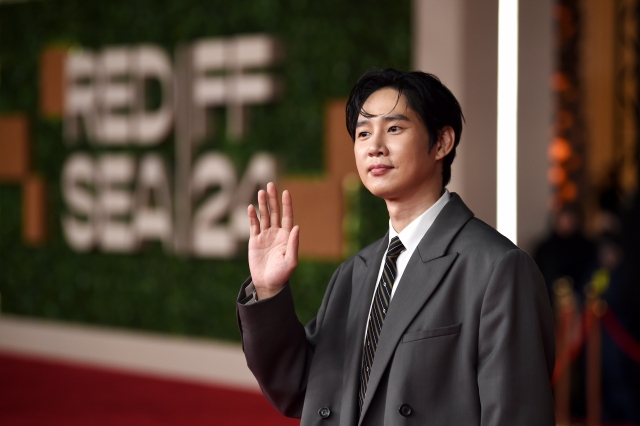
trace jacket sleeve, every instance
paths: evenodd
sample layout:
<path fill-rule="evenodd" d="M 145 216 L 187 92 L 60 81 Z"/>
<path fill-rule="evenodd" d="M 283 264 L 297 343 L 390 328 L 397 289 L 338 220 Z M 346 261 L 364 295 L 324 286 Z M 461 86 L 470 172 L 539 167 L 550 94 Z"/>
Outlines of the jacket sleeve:
<path fill-rule="evenodd" d="M 481 405 L 481 426 L 522 425 L 555 425 L 553 398 L 550 381 L 555 361 L 555 343 L 553 317 L 543 278 L 533 260 L 522 250 L 514 249 L 504 254 L 496 265 L 484 296 L 480 318 L 478 348 L 478 382 Z"/>
<path fill-rule="evenodd" d="M 316 317 L 304 328 L 296 316 L 291 290 L 288 282 L 277 295 L 248 305 L 243 305 L 240 301 L 246 298 L 245 288 L 251 283 L 251 277 L 243 284 L 237 301 L 237 318 L 242 338 L 243 348 L 248 366 L 256 378 L 264 395 L 279 412 L 288 417 L 301 417 L 309 372 L 315 346 L 333 286 L 340 271 L 341 266 L 334 274 L 328 286 L 321 306 Z"/>

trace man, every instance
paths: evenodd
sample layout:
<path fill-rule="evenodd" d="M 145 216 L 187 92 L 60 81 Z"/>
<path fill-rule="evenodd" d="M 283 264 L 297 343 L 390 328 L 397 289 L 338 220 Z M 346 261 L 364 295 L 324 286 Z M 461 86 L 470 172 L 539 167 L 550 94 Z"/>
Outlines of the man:
<path fill-rule="evenodd" d="M 550 377 L 554 364 L 554 338 L 552 314 L 542 277 L 531 258 L 492 228 L 476 218 L 457 195 L 445 190 L 462 129 L 462 112 L 453 94 L 435 77 L 426 73 L 373 70 L 361 77 L 351 93 L 347 106 L 347 128 L 354 141 L 355 162 L 365 188 L 385 200 L 390 218 L 388 234 L 343 263 L 333 275 L 316 318 L 304 328 L 296 317 L 288 280 L 297 263 L 299 228 L 293 225 L 292 199 L 286 190 L 282 195 L 282 219 L 274 183 L 258 193 L 259 216 L 252 205 L 247 209 L 250 221 L 249 261 L 251 276 L 243 285 L 238 300 L 238 317 L 246 360 L 268 400 L 285 415 L 302 418 L 301 424 L 370 425 L 554 425 Z"/>

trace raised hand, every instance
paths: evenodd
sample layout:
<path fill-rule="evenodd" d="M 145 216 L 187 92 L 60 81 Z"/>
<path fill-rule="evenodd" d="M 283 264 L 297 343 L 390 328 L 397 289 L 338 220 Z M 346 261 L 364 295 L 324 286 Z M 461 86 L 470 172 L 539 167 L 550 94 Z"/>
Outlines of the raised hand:
<path fill-rule="evenodd" d="M 277 294 L 288 280 L 297 265 L 297 256 L 299 240 L 299 226 L 293 226 L 293 212 L 291 196 L 285 189 L 282 194 L 282 202 L 283 212 L 281 221 L 277 190 L 275 184 L 270 182 L 267 186 L 266 193 L 263 189 L 258 192 L 259 220 L 258 215 L 253 205 L 248 206 L 248 213 L 250 225 L 250 237 L 248 247 L 249 266 L 253 283 L 260 300 Z"/>

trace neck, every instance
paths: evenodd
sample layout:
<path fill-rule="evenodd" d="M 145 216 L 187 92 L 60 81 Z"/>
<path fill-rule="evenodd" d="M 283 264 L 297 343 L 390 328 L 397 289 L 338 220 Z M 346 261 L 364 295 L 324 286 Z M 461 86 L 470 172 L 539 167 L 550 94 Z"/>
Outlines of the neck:
<path fill-rule="evenodd" d="M 444 192 L 444 188 L 440 187 L 439 188 L 427 191 L 415 197 L 405 200 L 385 199 L 391 223 L 395 231 L 399 233 L 409 225 L 414 220 L 422 214 L 437 202 Z"/>

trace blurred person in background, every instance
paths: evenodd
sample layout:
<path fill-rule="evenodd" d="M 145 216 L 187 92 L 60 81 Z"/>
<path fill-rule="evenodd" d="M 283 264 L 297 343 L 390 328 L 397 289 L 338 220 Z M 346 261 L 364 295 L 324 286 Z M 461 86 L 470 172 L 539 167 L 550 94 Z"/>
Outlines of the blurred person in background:
<path fill-rule="evenodd" d="M 617 422 L 633 422 L 640 425 L 640 365 L 630 357 L 631 348 L 623 343 L 622 340 L 640 342 L 640 275 L 637 270 L 640 259 L 639 244 L 640 240 L 639 223 L 640 217 L 638 193 L 630 203 L 624 202 L 619 173 L 621 166 L 612 167 L 608 182 L 599 197 L 599 210 L 595 216 L 594 227 L 598 236 L 597 258 L 591 268 L 588 288 L 596 292 L 606 303 L 610 315 L 614 317 L 620 328 L 614 329 L 606 327 L 602 334 L 602 358 L 603 420 Z M 626 339 L 621 339 L 621 334 L 626 335 Z"/>
<path fill-rule="evenodd" d="M 636 417 L 637 407 L 640 400 L 635 398 L 632 382 L 640 378 L 635 371 L 637 368 L 632 360 L 628 358 L 612 339 L 605 331 L 602 335 L 602 397 L 603 420 L 610 421 L 633 421 Z M 628 323 L 625 294 L 626 281 L 624 252 L 618 235 L 606 234 L 599 238 L 597 246 L 597 263 L 592 270 L 590 282 L 588 288 L 598 294 L 607 304 L 607 309 L 612 309 L 618 319 L 624 323 Z"/>
<path fill-rule="evenodd" d="M 554 284 L 561 279 L 567 279 L 571 282 L 576 298 L 580 301 L 584 300 L 583 288 L 589 280 L 596 257 L 596 248 L 594 243 L 587 238 L 583 232 L 583 219 L 580 208 L 574 205 L 567 205 L 552 216 L 552 224 L 550 233 L 538 246 L 534 251 L 534 258 L 544 277 L 550 301 L 555 311 L 557 309 L 554 291 Z M 571 387 L 571 413 L 577 417 L 584 417 L 586 412 L 585 399 L 585 354 L 582 350 L 570 367 Z M 578 312 L 582 311 L 582 307 L 578 307 Z"/>
<path fill-rule="evenodd" d="M 582 216 L 578 207 L 569 205 L 564 207 L 554 215 L 550 234 L 542 241 L 534 251 L 534 258 L 544 277 L 550 300 L 554 305 L 553 284 L 560 278 L 570 278 L 576 290 L 580 291 L 588 280 L 590 270 L 596 259 L 596 252 L 594 244 L 585 236 L 582 230 Z"/>
<path fill-rule="evenodd" d="M 629 355 L 634 349 L 628 345 L 622 348 L 620 334 L 624 333 L 627 341 L 635 341 L 637 346 L 640 341 L 640 192 L 637 192 L 626 210 L 617 195 L 621 192 L 611 188 L 604 192 L 600 200 L 602 212 L 600 216 L 608 217 L 601 228 L 602 234 L 599 239 L 597 264 L 593 269 L 591 282 L 593 287 L 607 304 L 607 308 L 621 327 L 616 330 L 608 328 L 602 333 L 602 362 L 603 420 L 615 422 L 630 422 L 640 425 L 640 367 L 638 354 L 635 360 Z"/>

